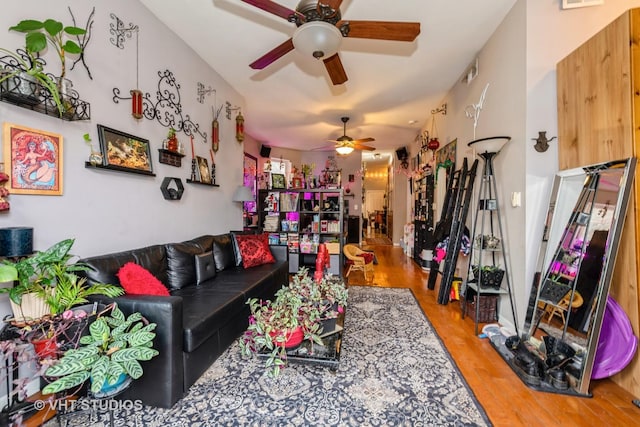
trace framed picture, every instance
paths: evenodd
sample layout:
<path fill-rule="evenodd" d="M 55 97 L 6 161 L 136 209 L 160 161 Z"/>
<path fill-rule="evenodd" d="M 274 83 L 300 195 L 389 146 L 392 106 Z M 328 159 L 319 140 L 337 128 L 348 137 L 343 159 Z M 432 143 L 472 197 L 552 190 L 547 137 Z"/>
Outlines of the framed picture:
<path fill-rule="evenodd" d="M 280 174 L 272 173 L 271 176 L 271 185 L 273 189 L 285 189 L 286 187 L 286 183 L 285 176 L 284 174 Z"/>
<path fill-rule="evenodd" d="M 9 177 L 8 188 L 11 194 L 63 195 L 63 139 L 62 135 L 34 129 L 10 123 L 5 123 L 3 136 L 5 171 Z"/>
<path fill-rule="evenodd" d="M 104 167 L 125 171 L 152 175 L 153 171 L 149 141 L 129 134 L 100 125 L 97 126 L 101 149 L 104 161 Z"/>
<path fill-rule="evenodd" d="M 197 156 L 196 155 L 196 159 L 198 166 L 200 178 L 200 182 L 208 184 L 211 184 L 212 182 L 211 176 L 209 168 L 207 159 L 203 157 Z"/>
<path fill-rule="evenodd" d="M 303 189 L 302 178 L 296 177 L 292 179 L 292 188 L 297 189 Z"/>
<path fill-rule="evenodd" d="M 257 195 L 257 179 L 258 167 L 257 158 L 245 152 L 243 162 L 243 185 L 250 188 L 253 196 L 255 200 L 243 202 L 244 211 L 251 213 L 257 212 L 257 205 L 256 201 Z"/>

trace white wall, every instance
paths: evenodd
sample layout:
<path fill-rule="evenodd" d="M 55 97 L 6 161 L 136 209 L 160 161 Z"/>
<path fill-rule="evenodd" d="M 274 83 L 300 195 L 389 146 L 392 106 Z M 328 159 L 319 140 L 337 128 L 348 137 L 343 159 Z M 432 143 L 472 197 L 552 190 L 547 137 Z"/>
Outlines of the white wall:
<path fill-rule="evenodd" d="M 213 96 L 207 97 L 204 104 L 197 103 L 196 84 L 201 82 L 216 89 L 217 104 L 228 101 L 233 105 L 244 106 L 244 100 L 188 47 L 136 1 L 116 0 L 109 2 L 70 0 L 63 4 L 44 0 L 27 0 L 5 5 L 0 18 L 0 46 L 13 50 L 23 45 L 24 35 L 4 30 L 24 19 L 39 19 L 54 18 L 70 24 L 69 5 L 81 26 L 87 20 L 92 7 L 96 8 L 92 38 L 86 49 L 86 60 L 93 75 L 92 81 L 80 65 L 68 73 L 81 97 L 91 104 L 91 121 L 68 122 L 0 102 L 0 120 L 61 134 L 64 139 L 64 194 L 60 196 L 10 195 L 11 211 L 0 215 L 0 227 L 15 226 L 29 226 L 34 228 L 34 249 L 41 250 L 62 239 L 72 237 L 77 239 L 72 252 L 84 256 L 143 246 L 149 244 L 186 239 L 207 233 L 220 233 L 241 227 L 241 206 L 230 201 L 233 191 L 241 182 L 243 145 L 235 141 L 235 121 L 221 118 L 221 144 L 216 156 L 218 188 L 187 184 L 185 180 L 190 176 L 189 138 L 183 133 L 178 134 L 188 153 L 180 168 L 159 164 L 157 151 L 168 130 L 156 121 L 143 120 L 137 121 L 130 116 L 130 102 L 114 103 L 112 90 L 116 87 L 125 95 L 136 85 L 136 59 L 135 38 L 125 40 L 125 49 L 119 49 L 110 43 L 110 26 L 116 22 L 109 15 L 114 13 L 127 25 L 132 22 L 140 27 L 139 42 L 140 89 L 155 98 L 160 71 L 171 70 L 179 83 L 183 111 L 209 135 L 207 140 L 196 138 L 196 154 L 209 158 Z M 96 147 L 98 143 L 96 124 L 101 124 L 150 140 L 155 177 L 88 169 L 84 165 L 90 151 L 81 136 L 90 132 Z M 181 177 L 186 190 L 181 201 L 165 201 L 160 191 L 161 182 L 165 176 Z M 44 55 L 48 63 L 46 70 L 59 75 L 59 65 L 52 51 Z"/>
<path fill-rule="evenodd" d="M 488 82 L 489 86 L 475 134 L 476 138 L 506 134 L 512 138 L 495 161 L 499 198 L 506 231 L 509 260 L 519 324 L 523 324 L 538 253 L 541 235 L 553 178 L 558 169 L 557 139 L 550 143 L 550 150 L 540 154 L 532 147 L 539 131 L 546 131 L 549 138 L 557 134 L 556 63 L 628 9 L 640 6 L 640 0 L 608 0 L 601 6 L 561 10 L 561 0 L 537 1 L 518 0 L 499 27 L 479 53 L 479 76 L 469 85 L 457 83 L 442 101 L 448 104 L 447 116 L 438 116 L 441 147 L 458 138 L 457 167 L 465 156 L 473 160 L 466 144 L 474 138 L 473 121 L 464 116 L 465 107 L 478 102 L 481 93 Z M 510 197 L 513 192 L 522 192 L 522 207 L 510 207 Z M 503 303 L 501 307 L 501 321 L 511 321 L 508 305 Z M 473 216 L 471 211 L 467 224 L 472 224 Z M 429 121 L 423 129 L 429 129 Z"/>
<path fill-rule="evenodd" d="M 525 132 L 526 102 L 525 82 L 525 7 L 523 2 L 517 2 L 479 54 L 479 75 L 468 85 L 460 81 L 452 88 L 443 101 L 447 103 L 447 115 L 437 117 L 441 148 L 457 138 L 456 169 L 461 167 L 463 158 L 467 156 L 469 168 L 474 160 L 474 154 L 467 144 L 474 139 L 505 135 L 512 138 L 494 160 L 495 174 L 502 222 L 505 233 L 508 265 L 515 297 L 519 301 L 518 310 L 524 313 L 526 306 L 524 295 L 525 274 L 524 269 L 524 239 L 521 231 L 524 227 L 525 218 L 523 207 L 513 208 L 509 204 L 511 192 L 524 192 L 525 146 L 527 142 Z M 474 135 L 474 121 L 465 116 L 465 109 L 472 104 L 478 104 L 482 93 L 489 84 Z M 477 193 L 484 163 L 480 159 L 473 192 Z M 512 318 L 507 301 L 503 301 L 501 313 L 507 316 L 504 320 L 511 322 Z M 470 209 L 467 221 L 470 231 L 474 219 L 475 211 Z M 458 264 L 464 266 L 469 261 L 465 258 Z M 441 212 L 436 212 L 437 219 Z"/>

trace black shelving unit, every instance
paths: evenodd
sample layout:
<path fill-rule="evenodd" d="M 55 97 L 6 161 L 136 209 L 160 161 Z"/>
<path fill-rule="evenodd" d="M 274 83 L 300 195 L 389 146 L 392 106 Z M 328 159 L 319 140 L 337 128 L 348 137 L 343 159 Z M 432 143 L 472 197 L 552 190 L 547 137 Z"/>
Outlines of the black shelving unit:
<path fill-rule="evenodd" d="M 344 197 L 342 189 L 301 189 L 273 190 L 258 190 L 258 233 L 269 233 L 270 244 L 288 246 L 289 252 L 289 273 L 295 273 L 302 265 L 314 271 L 318 244 L 323 242 L 329 246 L 330 258 L 330 266 L 328 270 L 329 274 L 342 275 L 343 263 L 342 249 L 344 244 Z"/>

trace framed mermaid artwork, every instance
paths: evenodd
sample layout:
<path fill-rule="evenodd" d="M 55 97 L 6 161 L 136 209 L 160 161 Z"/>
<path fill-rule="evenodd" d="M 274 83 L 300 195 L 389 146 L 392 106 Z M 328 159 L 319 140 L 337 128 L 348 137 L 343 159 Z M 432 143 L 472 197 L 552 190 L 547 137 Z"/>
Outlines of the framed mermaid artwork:
<path fill-rule="evenodd" d="M 8 189 L 11 194 L 63 195 L 63 135 L 29 128 L 24 126 L 4 122 L 3 136 L 5 172 L 9 175 Z"/>

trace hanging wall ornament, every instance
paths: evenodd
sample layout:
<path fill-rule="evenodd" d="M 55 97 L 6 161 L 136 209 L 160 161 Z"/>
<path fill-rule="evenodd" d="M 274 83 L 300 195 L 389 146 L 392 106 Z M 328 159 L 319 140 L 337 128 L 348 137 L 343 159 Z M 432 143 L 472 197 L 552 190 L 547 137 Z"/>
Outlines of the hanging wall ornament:
<path fill-rule="evenodd" d="M 124 41 L 128 38 L 132 38 L 135 33 L 136 40 L 136 88 L 131 90 L 130 90 L 132 105 L 131 113 L 134 118 L 138 120 L 143 119 L 143 93 L 139 89 L 139 27 L 131 23 L 125 28 L 122 21 L 116 15 L 112 13 L 110 17 L 116 21 L 110 25 L 110 32 L 114 37 L 110 39 L 111 43 L 119 49 L 124 49 Z"/>
<path fill-rule="evenodd" d="M 212 148 L 213 152 L 217 152 L 219 148 L 219 128 L 220 124 L 218 119 L 222 109 L 221 105 L 216 111 L 215 104 L 215 89 L 214 91 L 214 105 L 212 108 L 213 115 L 212 126 Z"/>
<path fill-rule="evenodd" d="M 241 111 L 239 111 L 236 117 L 236 139 L 240 144 L 244 139 L 244 118 L 241 113 Z"/>
<path fill-rule="evenodd" d="M 158 71 L 159 80 L 157 84 L 156 99 L 152 101 L 151 96 L 148 92 L 142 95 L 142 113 L 144 117 L 149 120 L 155 120 L 163 126 L 168 128 L 172 128 L 178 132 L 183 132 L 188 136 L 200 135 L 206 144 L 208 138 L 207 133 L 200 131 L 199 124 L 193 122 L 188 114 L 184 114 L 183 108 L 181 104 L 180 84 L 176 82 L 175 76 L 170 70 Z M 132 98 L 120 96 L 120 89 L 114 87 L 113 92 L 113 100 L 116 104 L 123 100 L 128 100 Z"/>

